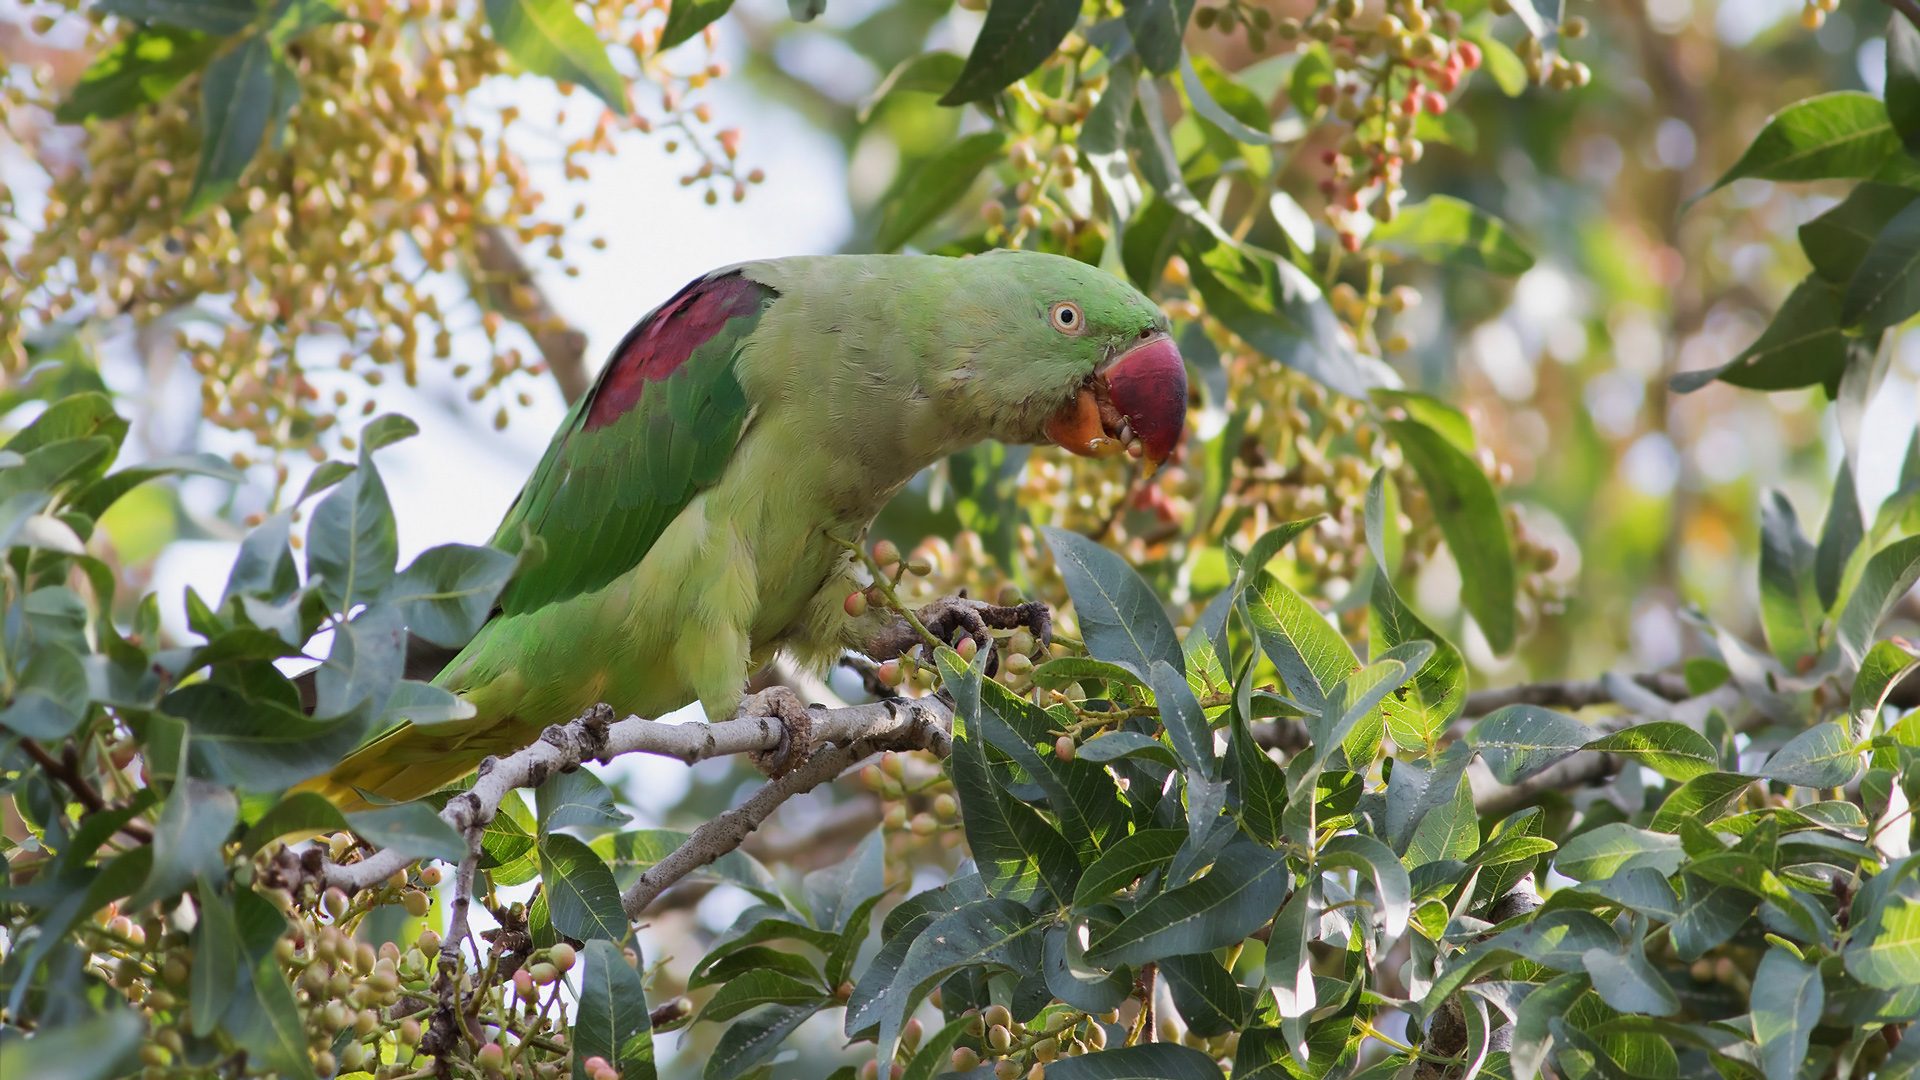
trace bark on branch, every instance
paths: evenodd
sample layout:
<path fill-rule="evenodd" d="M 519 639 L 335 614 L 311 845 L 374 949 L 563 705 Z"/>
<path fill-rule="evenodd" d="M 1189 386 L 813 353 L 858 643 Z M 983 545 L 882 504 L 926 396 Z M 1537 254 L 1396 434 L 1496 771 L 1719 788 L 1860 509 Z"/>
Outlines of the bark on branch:
<path fill-rule="evenodd" d="M 553 774 L 592 761 L 606 762 L 632 752 L 674 757 L 690 765 L 709 758 L 779 748 L 783 737 L 782 723 L 774 717 L 752 717 L 714 723 L 669 724 L 633 717 L 614 722 L 611 709 L 601 704 L 568 724 L 549 727 L 536 743 L 512 755 L 483 761 L 473 787 L 450 801 L 439 816 L 476 844 L 509 791 L 538 786 Z M 936 699 L 898 699 L 866 705 L 809 710 L 815 751 L 795 773 L 763 790 L 766 810 L 751 821 L 755 826 L 783 800 L 835 777 L 824 773 L 829 749 L 837 761 L 858 750 L 841 768 L 882 750 L 928 749 L 943 757 L 951 751 L 951 711 Z M 351 893 L 382 881 L 416 860 L 389 850 L 344 866 L 325 862 L 318 873 L 324 884 Z M 670 856 L 659 865 L 685 866 L 660 889 L 733 848 L 713 850 L 713 827 L 747 809 L 745 805 L 697 831 L 684 847 L 695 850 Z M 659 883 L 668 875 L 657 867 L 647 877 Z M 735 847 L 752 829 L 748 827 L 732 840 Z"/>
<path fill-rule="evenodd" d="M 587 339 L 583 332 L 568 325 L 553 307 L 504 229 L 498 225 L 481 228 L 475 236 L 473 285 L 484 294 L 487 306 L 524 327 L 529 332 L 570 406 L 586 392 L 592 380 L 584 362 Z"/>

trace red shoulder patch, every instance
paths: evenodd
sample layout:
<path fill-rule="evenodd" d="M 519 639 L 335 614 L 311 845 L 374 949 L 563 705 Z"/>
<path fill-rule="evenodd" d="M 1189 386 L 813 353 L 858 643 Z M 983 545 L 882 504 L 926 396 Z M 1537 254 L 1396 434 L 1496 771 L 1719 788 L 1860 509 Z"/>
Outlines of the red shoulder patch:
<path fill-rule="evenodd" d="M 679 369 L 697 348 L 720 333 L 730 319 L 755 315 L 773 291 L 737 272 L 720 278 L 696 280 L 634 327 L 618 347 L 593 389 L 594 398 L 588 409 L 584 429 L 589 431 L 617 420 L 637 404 L 649 382 L 666 379 Z"/>

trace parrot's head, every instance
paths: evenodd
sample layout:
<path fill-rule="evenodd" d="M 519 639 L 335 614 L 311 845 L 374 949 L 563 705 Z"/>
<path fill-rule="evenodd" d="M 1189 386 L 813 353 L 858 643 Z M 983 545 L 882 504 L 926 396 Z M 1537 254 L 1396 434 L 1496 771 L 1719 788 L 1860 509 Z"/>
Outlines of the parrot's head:
<path fill-rule="evenodd" d="M 1166 460 L 1180 443 L 1189 402 L 1185 365 L 1173 341 L 1166 316 L 1146 296 L 1116 276 L 1073 259 L 1031 252 L 1001 251 L 964 261 L 967 278 L 978 277 L 978 291 L 950 302 L 994 312 L 992 331 L 974 336 L 971 366 L 982 376 L 975 391 L 988 393 L 997 438 L 1010 442 L 1050 441 L 1078 455 L 1100 457 L 1126 452 L 1145 461 L 1149 473 Z"/>

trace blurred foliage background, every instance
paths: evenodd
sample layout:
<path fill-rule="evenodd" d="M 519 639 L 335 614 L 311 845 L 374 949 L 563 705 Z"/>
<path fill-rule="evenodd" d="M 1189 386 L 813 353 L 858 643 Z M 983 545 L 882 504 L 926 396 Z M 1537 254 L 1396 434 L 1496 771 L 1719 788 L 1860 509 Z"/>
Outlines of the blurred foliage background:
<path fill-rule="evenodd" d="M 985 447 L 930 470 L 889 509 L 877 530 L 932 566 L 915 595 L 966 589 L 1065 599 L 1034 526 L 1065 524 L 1121 549 L 1174 605 L 1180 626 L 1229 581 L 1229 556 L 1279 520 L 1329 514 L 1274 570 L 1365 636 L 1361 497 L 1376 466 L 1389 468 L 1409 533 L 1402 589 L 1423 618 L 1462 648 L 1475 686 L 1666 667 L 1715 650 L 1695 614 L 1759 641 L 1758 526 L 1762 493 L 1782 488 L 1809 527 L 1832 516 L 1844 428 L 1820 385 L 1762 395 L 1715 383 L 1685 396 L 1668 389 L 1674 374 L 1724 365 L 1750 346 L 1808 267 L 1795 230 L 1839 201 L 1845 187 L 1743 180 L 1698 200 L 1779 107 L 1824 90 L 1883 90 L 1888 8 L 1865 0 L 1580 0 L 1561 13 L 1555 47 L 1577 65 L 1528 84 L 1520 20 L 1458 2 L 1481 63 L 1412 132 L 1423 148 L 1394 170 L 1410 205 L 1444 195 L 1503 223 L 1495 241 L 1435 260 L 1332 256 L 1356 232 L 1321 183 L 1351 130 L 1317 93 L 1330 53 L 1298 28 L 1317 16 L 1311 3 L 1205 5 L 1184 40 L 1213 99 L 1273 144 L 1239 142 L 1196 115 L 1179 73 L 1161 83 L 1166 135 L 1192 193 L 1237 236 L 1304 266 L 1328 294 L 1355 371 L 1457 404 L 1506 507 L 1517 556 L 1517 632 L 1493 643 L 1462 606 L 1462 577 L 1379 410 L 1278 364 L 1223 326 L 1193 280 L 1199 246 L 1150 227 L 1153 196 L 1123 243 L 1083 153 L 1054 154 L 1110 85 L 1078 35 L 1029 82 L 1036 90 L 958 109 L 939 103 L 983 25 L 982 5 L 931 0 L 637 4 L 607 0 L 574 8 L 609 47 L 596 65 L 577 50 L 503 50 L 477 4 L 432 0 L 280 4 L 264 24 L 249 5 L 198 4 L 197 26 L 154 23 L 148 2 L 6 3 L 0 22 L 0 359 L 11 428 L 31 421 L 39 402 L 106 385 L 125 404 L 145 456 L 211 449 L 247 473 L 249 483 L 145 487 L 116 506 L 93 543 L 133 604 L 168 551 L 224 543 L 286 501 L 327 456 L 351 451 L 359 417 L 395 405 L 538 450 L 561 404 L 583 392 L 607 335 L 670 293 L 668 284 L 616 311 L 567 309 L 569 276 L 704 270 L 700 232 L 785 187 L 846 208 L 839 249 L 968 252 L 1007 242 L 1066 252 L 1132 275 L 1176 316 L 1199 398 L 1184 458 L 1149 482 L 1124 459 L 1082 462 L 1052 449 Z M 1851 497 L 1867 520 L 1897 484 L 1914 423 L 1920 339 L 1896 329 L 1884 379 L 1861 405 Z M 764 861 L 805 869 L 835 863 L 892 803 L 848 784 L 795 801 L 748 848 Z M 754 773 L 719 761 L 653 791 L 654 773 L 613 772 L 617 791 L 656 823 L 685 828 L 738 801 Z M 699 885 L 674 898 L 643 935 L 668 993 L 746 894 Z M 957 834 L 895 830 L 890 874 L 940 874 L 958 861 Z M 586 183 L 618 153 L 679 189 L 633 205 Z M 799 123 L 845 167 L 814 171 L 756 151 Z M 672 218 L 674 245 L 605 245 L 592 222 Z M 419 461 L 415 491 L 458 491 L 472 463 L 448 450 Z M 262 151 L 217 150 L 206 116 L 218 104 Z M 669 1076 L 697 1073 L 704 1028 L 662 1065 Z M 837 1038 L 821 1024 L 802 1065 L 833 1059 Z M 259 70 L 202 66 L 254 49 Z M 459 524 L 468 540 L 490 532 L 492 517 Z"/>

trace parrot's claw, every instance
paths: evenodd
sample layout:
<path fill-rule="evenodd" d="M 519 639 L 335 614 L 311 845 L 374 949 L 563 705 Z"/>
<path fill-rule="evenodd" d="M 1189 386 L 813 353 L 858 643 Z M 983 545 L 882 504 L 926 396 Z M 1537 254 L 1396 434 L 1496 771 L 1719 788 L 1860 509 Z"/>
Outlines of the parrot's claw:
<path fill-rule="evenodd" d="M 918 620 L 938 640 L 952 645 L 962 630 L 982 649 L 989 649 L 994 641 L 989 631 L 1025 628 L 1031 631 L 1042 655 L 1051 643 L 1051 614 L 1045 603 L 1031 602 L 1007 606 L 990 604 L 960 596 L 949 596 L 938 599 L 915 612 Z M 868 657 L 880 661 L 893 659 L 924 643 L 917 632 L 904 618 L 896 618 L 893 624 L 876 634 L 866 649 Z M 997 670 L 999 658 L 996 654 L 988 660 L 987 674 L 992 675 Z"/>
<path fill-rule="evenodd" d="M 778 719 L 781 725 L 781 739 L 778 746 L 769 750 L 750 751 L 748 755 L 753 764 L 771 778 L 777 779 L 792 771 L 807 759 L 812 751 L 812 720 L 808 709 L 790 687 L 775 685 L 750 696 L 743 701 L 736 714 L 741 719 L 771 717 Z"/>

